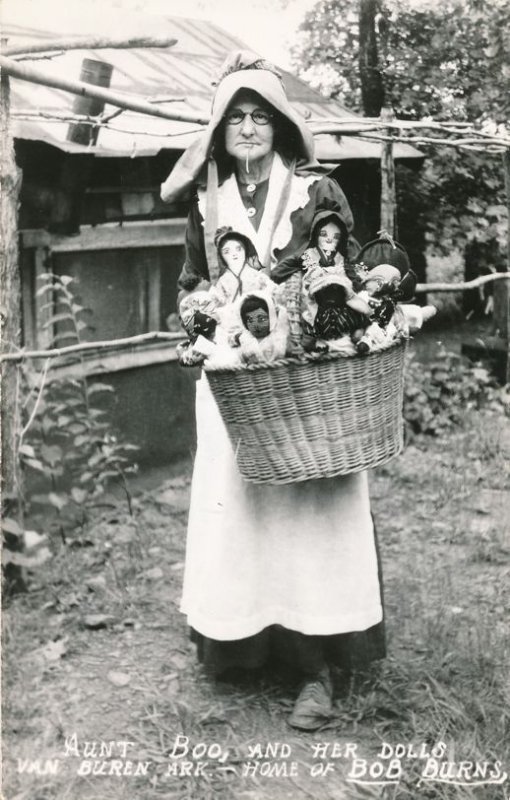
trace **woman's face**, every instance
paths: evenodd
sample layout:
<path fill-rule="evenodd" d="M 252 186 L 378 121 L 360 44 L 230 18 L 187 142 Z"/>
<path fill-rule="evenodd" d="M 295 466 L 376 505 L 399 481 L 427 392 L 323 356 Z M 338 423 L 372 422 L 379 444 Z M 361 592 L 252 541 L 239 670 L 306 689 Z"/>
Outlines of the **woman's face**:
<path fill-rule="evenodd" d="M 246 162 L 247 158 L 251 162 L 258 161 L 273 151 L 274 127 L 271 118 L 267 124 L 257 124 L 250 115 L 256 111 L 270 112 L 268 108 L 255 93 L 243 93 L 235 97 L 226 112 L 225 137 L 225 146 L 227 153 L 240 162 Z M 240 112 L 244 115 L 242 121 L 237 124 L 228 124 L 228 117 L 234 110 Z"/>

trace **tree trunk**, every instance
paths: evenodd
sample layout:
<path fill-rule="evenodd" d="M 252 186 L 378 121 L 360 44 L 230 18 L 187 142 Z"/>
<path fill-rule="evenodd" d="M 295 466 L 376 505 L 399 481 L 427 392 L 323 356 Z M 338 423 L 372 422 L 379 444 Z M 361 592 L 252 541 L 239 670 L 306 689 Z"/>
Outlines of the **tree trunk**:
<path fill-rule="evenodd" d="M 18 203 L 21 173 L 16 164 L 9 117 L 10 103 L 8 77 L 3 72 L 0 81 L 0 125 L 2 203 L 0 210 L 0 234 L 2 245 L 0 260 L 0 281 L 2 289 L 1 323 L 2 331 L 2 350 L 7 351 L 15 350 L 21 346 L 21 288 L 18 253 L 18 234 L 17 225 Z M 2 384 L 1 406 L 2 416 L 2 500 L 4 516 L 14 518 L 21 522 L 22 509 L 19 500 L 19 469 L 16 442 L 20 424 L 20 407 L 17 389 L 18 368 L 15 363 L 4 363 L 1 370 Z M 23 585 L 20 568 L 8 563 L 5 575 L 7 588 L 22 589 Z M 22 544 L 11 534 L 6 534 L 6 543 L 13 549 L 18 549 Z"/>
<path fill-rule="evenodd" d="M 377 10 L 377 0 L 360 0 L 359 13 L 359 69 L 363 109 L 365 115 L 373 117 L 379 116 L 381 109 L 384 105 L 384 89 L 379 65 L 375 19 Z"/>

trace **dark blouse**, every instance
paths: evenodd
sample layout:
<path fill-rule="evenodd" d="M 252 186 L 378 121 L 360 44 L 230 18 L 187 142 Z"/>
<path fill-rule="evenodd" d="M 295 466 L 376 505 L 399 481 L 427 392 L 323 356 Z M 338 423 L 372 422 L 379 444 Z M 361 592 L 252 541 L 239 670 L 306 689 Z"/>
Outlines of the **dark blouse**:
<path fill-rule="evenodd" d="M 276 250 L 275 254 L 278 263 L 292 255 L 301 254 L 308 245 L 313 218 L 318 208 L 325 204 L 336 203 L 350 231 L 352 217 L 346 197 L 336 181 L 324 175 L 316 181 L 308 188 L 309 200 L 303 208 L 298 208 L 291 213 L 292 235 L 286 246 L 281 250 Z M 185 237 L 185 261 L 177 284 L 181 290 L 192 291 L 202 279 L 209 279 L 208 267 L 205 252 L 202 218 L 198 208 L 198 196 L 193 199 L 189 214 Z M 256 197 L 254 205 L 259 205 Z M 260 218 L 260 209 L 256 216 Z M 283 276 L 278 280 L 285 280 Z"/>

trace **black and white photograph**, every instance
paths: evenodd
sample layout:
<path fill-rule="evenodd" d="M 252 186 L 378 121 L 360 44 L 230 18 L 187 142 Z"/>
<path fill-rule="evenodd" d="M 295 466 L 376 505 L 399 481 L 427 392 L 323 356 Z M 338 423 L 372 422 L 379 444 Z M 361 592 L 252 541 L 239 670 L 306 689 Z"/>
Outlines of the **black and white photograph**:
<path fill-rule="evenodd" d="M 0 8 L 1 470 L 2 556 L 2 796 L 7 800 L 510 800 L 510 0 L 17 0 L 4 0 Z"/>

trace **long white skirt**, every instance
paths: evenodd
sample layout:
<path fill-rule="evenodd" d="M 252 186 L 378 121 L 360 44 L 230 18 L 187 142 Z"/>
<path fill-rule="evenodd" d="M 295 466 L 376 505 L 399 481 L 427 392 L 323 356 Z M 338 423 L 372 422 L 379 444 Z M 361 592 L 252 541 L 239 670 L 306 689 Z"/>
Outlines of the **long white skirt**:
<path fill-rule="evenodd" d="M 190 626 L 205 636 L 221 641 L 236 640 L 251 636 L 274 624 L 310 635 L 328 635 L 365 630 L 382 620 L 382 610 L 373 527 L 370 512 L 367 473 L 280 486 L 254 485 L 243 480 L 236 466 L 233 451 L 206 378 L 202 377 L 197 383 L 196 411 L 198 444 L 192 482 L 182 606 Z"/>

